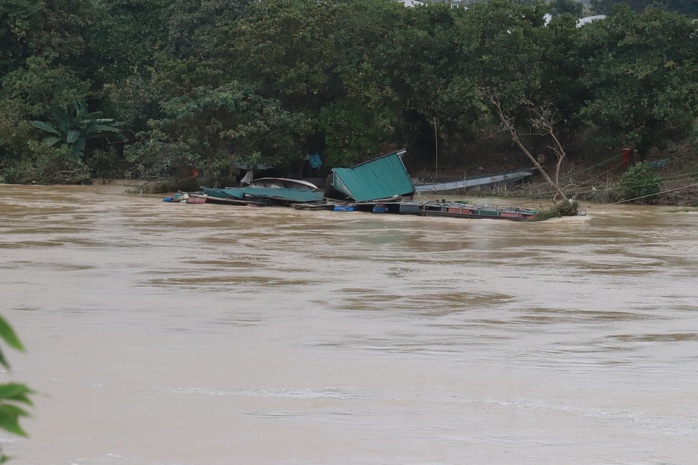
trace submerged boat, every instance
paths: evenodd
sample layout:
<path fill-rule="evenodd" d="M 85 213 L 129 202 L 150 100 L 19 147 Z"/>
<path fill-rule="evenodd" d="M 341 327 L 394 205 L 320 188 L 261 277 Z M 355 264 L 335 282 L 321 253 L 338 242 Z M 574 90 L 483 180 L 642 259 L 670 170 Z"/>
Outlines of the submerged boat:
<path fill-rule="evenodd" d="M 221 199 L 228 202 L 233 201 L 244 202 L 245 204 L 254 203 L 261 205 L 288 205 L 296 203 L 305 203 L 320 202 L 323 198 L 323 193 L 306 189 L 274 188 L 251 187 L 237 188 L 208 188 L 204 187 L 202 192 L 206 195 L 215 199 Z"/>
<path fill-rule="evenodd" d="M 202 192 L 190 195 L 195 200 L 190 203 L 222 203 L 236 205 L 292 205 L 298 203 L 311 203 L 323 201 L 323 195 L 313 183 L 307 181 L 295 179 L 266 177 L 253 180 L 245 181 L 246 187 L 232 187 L 218 188 L 202 187 Z"/>

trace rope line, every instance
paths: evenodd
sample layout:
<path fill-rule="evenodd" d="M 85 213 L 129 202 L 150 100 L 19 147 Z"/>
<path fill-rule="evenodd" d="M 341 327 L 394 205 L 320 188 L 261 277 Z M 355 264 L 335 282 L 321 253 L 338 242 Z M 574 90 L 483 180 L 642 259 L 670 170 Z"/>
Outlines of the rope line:
<path fill-rule="evenodd" d="M 652 197 L 660 195 L 685 189 L 698 186 L 698 182 L 690 185 L 684 186 L 678 188 L 660 191 L 659 193 L 655 194 L 651 194 L 630 199 L 623 200 L 619 201 L 609 204 L 610 205 L 614 205 L 633 201 L 643 199 L 648 197 Z"/>
<path fill-rule="evenodd" d="M 648 197 L 656 196 L 668 193 L 682 190 L 698 186 L 698 183 L 693 183 L 688 185 L 682 186 L 676 188 L 663 190 L 655 194 L 651 194 L 613 203 L 623 203 Z M 678 181 L 688 179 L 694 179 L 698 173 L 693 173 L 695 174 L 682 175 L 671 178 L 666 178 L 661 181 L 669 180 Z M 589 194 L 597 191 L 597 188 L 592 186 L 591 188 L 574 189 L 574 195 Z M 542 195 L 552 195 L 556 192 L 550 188 L 549 189 L 537 192 Z M 622 188 L 616 185 L 607 189 L 610 192 L 620 191 Z M 570 184 L 564 188 L 566 189 L 576 186 L 576 184 Z M 635 187 L 642 188 L 643 184 L 639 184 Z"/>

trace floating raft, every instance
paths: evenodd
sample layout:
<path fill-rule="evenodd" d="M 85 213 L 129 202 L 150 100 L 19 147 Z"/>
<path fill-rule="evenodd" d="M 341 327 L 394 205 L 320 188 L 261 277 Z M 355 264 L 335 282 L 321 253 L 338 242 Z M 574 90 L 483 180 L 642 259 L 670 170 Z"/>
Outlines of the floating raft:
<path fill-rule="evenodd" d="M 332 210 L 338 212 L 354 212 L 354 211 L 391 214 L 461 218 L 480 219 L 497 219 L 519 221 L 530 221 L 536 219 L 539 212 L 536 210 L 513 207 L 499 207 L 483 205 L 473 205 L 462 202 L 455 202 L 430 200 L 425 202 L 407 201 L 400 201 L 341 203 L 326 202 L 317 204 L 293 205 L 296 209 L 317 210 Z"/>

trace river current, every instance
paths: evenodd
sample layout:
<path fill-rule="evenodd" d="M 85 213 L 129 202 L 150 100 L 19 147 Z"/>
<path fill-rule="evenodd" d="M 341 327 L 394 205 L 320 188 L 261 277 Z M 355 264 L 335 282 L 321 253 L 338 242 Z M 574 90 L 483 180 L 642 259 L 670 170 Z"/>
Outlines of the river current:
<path fill-rule="evenodd" d="M 13 324 L 28 351 L 21 353 L 2 347 L 13 369 L 0 375 L 0 382 L 22 381 L 38 392 L 31 418 L 23 420 L 28 439 L 0 434 L 0 444 L 13 465 L 300 465 L 473 464 L 477 465 L 648 464 L 695 465 L 698 458 L 698 211 L 661 207 L 583 205 L 588 215 L 533 223 L 226 206 L 163 203 L 160 196 L 126 195 L 124 186 L 56 187 L 0 185 L 0 313 Z"/>

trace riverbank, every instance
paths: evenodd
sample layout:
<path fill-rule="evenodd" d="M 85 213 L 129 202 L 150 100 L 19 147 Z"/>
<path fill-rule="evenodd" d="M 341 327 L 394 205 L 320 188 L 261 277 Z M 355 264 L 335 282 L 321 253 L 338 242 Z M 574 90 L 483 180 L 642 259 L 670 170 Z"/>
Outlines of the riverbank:
<path fill-rule="evenodd" d="M 601 204 L 626 203 L 625 202 L 698 207 L 698 162 L 692 150 L 684 150 L 680 153 L 656 153 L 649 161 L 660 180 L 660 192 L 657 196 L 627 200 L 619 182 L 627 168 L 620 157 L 605 157 L 600 160 L 586 159 L 584 163 L 569 159 L 560 167 L 559 184 L 566 195 L 579 201 Z M 407 167 L 415 184 L 458 181 L 516 170 L 531 170 L 534 175 L 520 182 L 483 186 L 441 193 L 437 196 L 474 197 L 493 197 L 507 199 L 533 199 L 547 208 L 557 200 L 555 191 L 539 172 L 531 167 L 524 157 L 514 155 L 471 159 L 466 163 L 451 163 L 441 167 L 438 171 L 422 162 Z M 110 179 L 93 179 L 91 183 L 122 185 L 126 187 L 129 193 L 146 194 L 164 194 L 179 191 L 197 191 L 203 186 L 211 186 L 216 183 L 205 179 L 190 178 L 163 180 Z M 548 162 L 544 167 L 550 176 L 554 178 L 555 167 Z M 496 160 L 507 160 L 506 166 L 496 162 Z M 231 180 L 221 185 L 234 185 L 235 181 Z"/>

